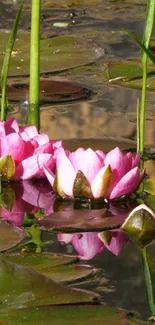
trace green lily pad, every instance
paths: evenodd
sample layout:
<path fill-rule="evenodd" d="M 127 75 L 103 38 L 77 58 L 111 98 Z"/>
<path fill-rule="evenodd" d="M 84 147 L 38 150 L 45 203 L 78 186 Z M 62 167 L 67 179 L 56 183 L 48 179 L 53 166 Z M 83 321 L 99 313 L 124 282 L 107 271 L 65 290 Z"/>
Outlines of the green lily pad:
<path fill-rule="evenodd" d="M 91 267 L 90 266 L 74 265 L 73 263 L 77 262 L 79 260 L 75 257 L 68 256 L 64 255 L 52 254 L 48 254 L 40 253 L 42 254 L 28 253 L 19 253 L 21 254 L 16 254 L 6 255 L 4 260 L 25 266 L 31 267 L 32 268 L 37 271 L 38 271 L 45 276 L 57 282 L 61 283 L 75 281 L 79 279 L 84 278 L 94 273 L 95 270 Z"/>
<path fill-rule="evenodd" d="M 7 261 L 4 256 L 4 258 L 0 260 L 0 288 L 1 286 L 0 295 L 0 306 L 1 310 L 5 310 L 7 308 L 17 308 L 47 305 L 67 304 L 74 303 L 86 302 L 90 302 L 94 299 L 95 295 L 92 293 L 74 289 L 68 288 L 56 283 L 50 279 L 30 268 Z"/>
<path fill-rule="evenodd" d="M 70 282 L 80 280 L 89 276 L 93 274 L 94 272 L 93 268 L 89 267 L 91 266 L 73 265 L 61 265 L 61 266 L 46 270 L 41 272 L 43 275 L 59 283 Z"/>
<path fill-rule="evenodd" d="M 0 252 L 5 251 L 15 246 L 21 242 L 24 239 L 25 235 L 24 231 L 23 230 L 16 227 L 10 224 L 5 221 L 0 221 Z"/>
<path fill-rule="evenodd" d="M 127 319 L 126 314 L 120 310 L 115 308 L 111 308 L 107 306 L 102 305 L 98 306 L 84 306 L 56 306 L 52 307 L 32 308 L 26 308 L 22 309 L 14 310 L 0 314 L 0 320 L 2 325 L 36 325 L 36 324 L 41 325 L 58 325 L 78 325 L 76 324 L 85 325 L 95 325 L 93 324 L 100 325 L 128 325 L 145 324 L 147 323 L 136 320 Z"/>
<path fill-rule="evenodd" d="M 65 36 L 56 37 L 47 39 L 40 40 L 41 66 L 41 73 L 56 72 L 83 65 L 89 64 L 93 62 L 97 59 L 104 55 L 104 49 L 91 40 L 82 38 Z M 19 33 L 18 39 L 15 43 L 14 49 L 12 55 L 11 62 L 9 70 L 9 76 L 29 75 L 29 54 L 30 48 L 29 33 Z M 0 68 L 1 68 L 4 55 L 5 48 L 8 36 L 8 34 L 0 33 L 1 39 L 3 39 L 0 45 Z"/>
<path fill-rule="evenodd" d="M 18 253 L 20 254 L 16 254 L 6 255 L 5 258 L 7 260 L 14 263 L 23 265 L 24 266 L 30 267 L 37 271 L 42 271 L 51 268 L 49 269 L 56 267 L 63 265 L 64 265 L 78 261 L 79 260 L 75 257 L 67 256 L 68 255 L 54 254 L 47 254 L 43 253 L 39 254 L 35 253 Z"/>
<path fill-rule="evenodd" d="M 113 83 L 133 88 L 142 88 L 142 76 L 143 74 L 142 69 L 142 65 L 139 60 L 130 60 L 126 61 L 113 61 L 108 63 L 105 68 L 104 73 L 105 78 L 109 80 L 110 83 Z M 155 89 L 155 66 L 151 62 L 148 67 L 148 81 L 147 88 L 152 90 Z"/>

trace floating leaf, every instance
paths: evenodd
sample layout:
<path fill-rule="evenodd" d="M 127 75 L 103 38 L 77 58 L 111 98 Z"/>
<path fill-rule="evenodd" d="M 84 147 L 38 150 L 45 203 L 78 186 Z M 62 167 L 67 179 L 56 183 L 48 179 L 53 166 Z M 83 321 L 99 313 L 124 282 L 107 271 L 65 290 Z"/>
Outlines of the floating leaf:
<path fill-rule="evenodd" d="M 48 80 L 50 79 L 46 80 L 41 80 L 40 83 L 40 102 L 42 103 L 53 102 L 55 103 L 72 101 L 77 100 L 85 99 L 89 98 L 91 94 L 91 90 L 76 84 L 70 82 L 58 81 Z M 26 82 L 20 83 L 14 83 L 11 85 L 7 85 L 6 91 L 8 100 L 17 101 L 26 101 L 28 100 L 29 90 L 29 86 Z M 1 91 L 0 89 L 0 93 L 1 95 Z"/>
<path fill-rule="evenodd" d="M 155 215 L 153 211 L 148 207 L 144 204 L 141 204 L 133 210 L 125 221 L 121 228 L 129 237 L 130 238 L 135 241 L 138 241 L 141 245 L 143 247 L 147 246 L 155 237 Z"/>
<path fill-rule="evenodd" d="M 97 210 L 74 210 L 60 211 L 43 218 L 38 221 L 41 227 L 46 230 L 51 230 L 56 229 L 54 230 L 69 231 L 81 231 L 86 229 L 90 231 L 91 230 L 109 230 L 118 228 L 124 221 L 125 220 L 125 216 L 127 216 L 127 212 L 121 215 L 114 216 L 110 211 L 105 208 Z"/>
<path fill-rule="evenodd" d="M 46 269 L 52 268 L 67 264 L 72 263 L 78 260 L 76 257 L 66 256 L 68 255 L 51 254 L 53 253 L 47 254 L 43 253 L 39 254 L 35 253 L 21 253 L 19 254 L 15 254 L 7 255 L 6 258 L 8 261 L 25 266 L 30 267 L 37 271 L 42 271 Z"/>
<path fill-rule="evenodd" d="M 7 255 L 5 256 L 5 260 L 21 265 L 30 267 L 37 271 L 38 271 L 45 276 L 57 282 L 68 282 L 77 280 L 88 276 L 92 274 L 93 274 L 94 271 L 92 267 L 79 265 L 74 265 L 73 262 L 77 262 L 79 260 L 75 257 L 68 256 L 62 255 L 50 254 L 46 254 L 40 253 L 42 254 L 28 253 L 22 253 L 20 254 L 15 254 Z"/>
<path fill-rule="evenodd" d="M 142 86 L 142 74 L 143 76 L 142 68 L 142 64 L 138 61 L 140 60 L 129 60 L 127 61 L 115 61 L 109 62 L 104 71 L 104 74 L 105 78 L 109 80 L 109 82 L 119 84 L 123 86 L 137 88 L 141 88 Z M 147 88 L 150 89 L 155 89 L 155 68 L 154 64 L 149 64 L 148 67 L 148 77 Z"/>
<path fill-rule="evenodd" d="M 74 289 L 68 288 L 56 283 L 50 279 L 30 268 L 7 261 L 5 257 L 0 259 L 0 286 L 1 288 L 0 293 L 1 309 L 12 308 L 18 308 L 34 306 L 50 305 L 65 304 L 84 302 L 90 302 L 94 299 L 95 295 L 92 293 Z"/>
<path fill-rule="evenodd" d="M 20 229 L 10 224 L 5 221 L 0 221 L 0 251 L 5 251 L 15 246 L 21 242 L 24 238 L 25 234 L 24 234 L 23 230 Z"/>
<path fill-rule="evenodd" d="M 79 305 L 75 306 L 55 306 L 51 307 L 31 308 L 27 308 L 9 311 L 1 314 L 0 319 L 6 325 L 36 325 L 34 324 L 43 325 L 52 325 L 60 325 L 60 324 L 67 325 L 78 325 L 76 324 L 85 325 L 95 325 L 93 324 L 100 325 L 128 325 L 145 324 L 145 322 L 140 321 L 136 320 L 128 319 L 125 313 L 119 309 L 113 308 L 104 305 L 96 306 L 94 305 L 90 306 L 86 306 Z"/>
<path fill-rule="evenodd" d="M 40 63 L 41 67 L 41 73 L 54 72 L 63 70 L 92 63 L 93 62 L 104 55 L 104 49 L 91 40 L 85 39 L 78 37 L 61 36 L 47 39 L 42 39 L 40 42 L 41 59 Z M 19 33 L 18 39 L 15 43 L 14 50 L 12 54 L 11 63 L 9 70 L 9 76 L 22 75 L 29 75 L 29 33 Z M 0 33 L 1 39 L 3 41 L 0 45 L 0 67 L 2 64 L 3 57 L 3 53 L 6 44 L 4 42 L 7 38 L 4 33 Z M 26 43 L 26 45 L 22 44 Z"/>

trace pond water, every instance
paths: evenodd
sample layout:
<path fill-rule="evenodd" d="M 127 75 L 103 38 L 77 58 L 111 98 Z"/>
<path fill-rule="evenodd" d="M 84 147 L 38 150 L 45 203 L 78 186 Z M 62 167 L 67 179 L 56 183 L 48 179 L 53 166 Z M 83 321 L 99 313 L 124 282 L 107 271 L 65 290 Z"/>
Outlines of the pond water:
<path fill-rule="evenodd" d="M 111 203 L 101 202 L 76 202 L 59 200 L 52 194 L 49 184 L 27 182 L 13 186 L 7 184 L 2 191 L 2 199 L 0 233 L 0 251 L 3 252 L 0 258 L 0 280 L 2 291 L 0 295 L 0 321 L 1 325 L 28 324 L 49 325 L 52 321 L 54 325 L 69 324 L 103 324 L 145 324 L 150 314 L 146 293 L 146 287 L 139 246 L 131 242 L 119 229 L 131 210 L 138 204 L 144 202 L 155 210 L 155 187 L 154 183 L 155 167 L 154 157 L 155 129 L 155 112 L 154 93 L 155 85 L 154 68 L 149 64 L 151 75 L 148 79 L 148 94 L 147 99 L 145 168 L 147 176 L 143 183 L 143 192 L 122 201 Z M 66 0 L 52 1 L 42 1 L 41 64 L 41 132 L 47 133 L 51 139 L 62 139 L 66 148 L 74 149 L 80 146 L 108 151 L 118 145 L 124 150 L 136 151 L 136 103 L 141 94 L 141 67 L 139 61 L 140 51 L 127 34 L 128 30 L 141 37 L 142 36 L 146 5 L 146 1 L 118 0 L 114 1 L 102 0 Z M 25 1 L 21 27 L 12 57 L 8 81 L 9 117 L 15 117 L 23 126 L 26 122 L 27 118 L 29 56 L 30 2 Z M 0 66 L 7 38 L 20 1 L 9 1 L 1 1 L 0 6 L 1 17 L 0 24 L 1 41 L 0 48 Z M 153 241 L 147 251 L 153 286 L 155 282 L 155 246 Z M 129 76 L 127 83 L 118 78 Z M 104 231 L 106 235 L 102 239 L 97 235 Z M 4 220 L 12 221 L 9 225 Z M 139 321 L 135 319 L 137 312 Z"/>

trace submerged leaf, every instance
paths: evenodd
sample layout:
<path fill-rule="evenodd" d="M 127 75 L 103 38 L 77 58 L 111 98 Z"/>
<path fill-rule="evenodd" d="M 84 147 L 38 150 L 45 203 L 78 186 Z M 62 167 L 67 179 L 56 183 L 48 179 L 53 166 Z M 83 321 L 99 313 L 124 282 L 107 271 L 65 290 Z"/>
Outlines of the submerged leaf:
<path fill-rule="evenodd" d="M 153 211 L 148 207 L 144 204 L 141 204 L 141 205 L 135 208 L 129 215 L 121 227 L 122 230 L 134 241 L 138 241 L 142 247 L 146 246 L 154 239 L 155 235 L 155 215 Z"/>

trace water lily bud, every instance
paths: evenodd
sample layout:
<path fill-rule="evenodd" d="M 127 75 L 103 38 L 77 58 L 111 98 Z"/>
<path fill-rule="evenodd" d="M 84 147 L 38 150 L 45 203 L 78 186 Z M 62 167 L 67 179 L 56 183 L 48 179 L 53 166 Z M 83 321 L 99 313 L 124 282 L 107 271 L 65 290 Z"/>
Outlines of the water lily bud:
<path fill-rule="evenodd" d="M 149 207 L 144 204 L 140 204 L 142 205 L 137 206 L 129 215 L 127 219 L 125 221 L 121 228 L 128 236 L 130 238 L 134 241 L 138 241 L 142 247 L 146 246 L 154 239 L 155 235 L 155 213 Z"/>

